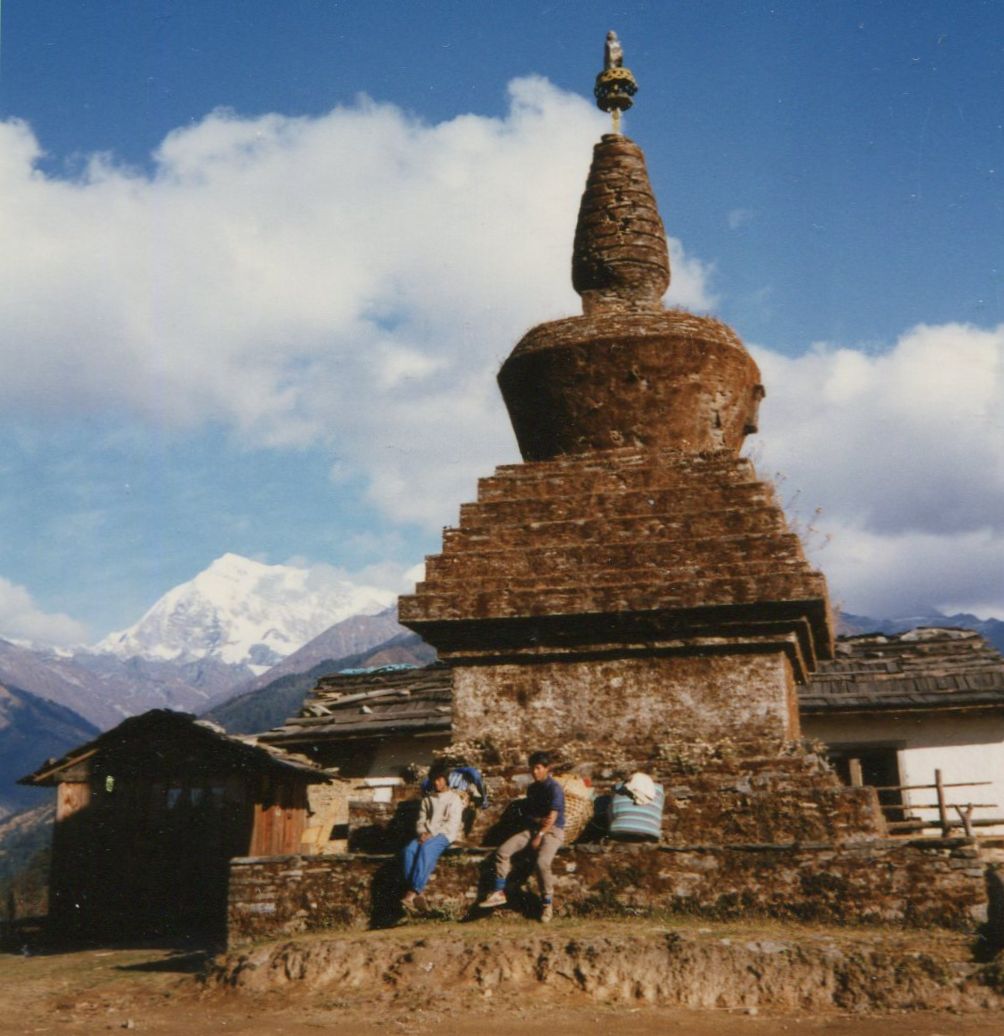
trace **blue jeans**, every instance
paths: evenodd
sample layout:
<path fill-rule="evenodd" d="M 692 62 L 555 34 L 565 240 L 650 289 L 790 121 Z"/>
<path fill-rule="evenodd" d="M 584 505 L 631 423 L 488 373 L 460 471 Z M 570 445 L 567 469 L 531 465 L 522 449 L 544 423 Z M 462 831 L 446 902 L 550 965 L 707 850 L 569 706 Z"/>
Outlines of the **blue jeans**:
<path fill-rule="evenodd" d="M 440 856 L 450 843 L 445 835 L 439 834 L 423 842 L 413 838 L 403 849 L 403 875 L 408 888 L 418 893 L 423 892 Z"/>

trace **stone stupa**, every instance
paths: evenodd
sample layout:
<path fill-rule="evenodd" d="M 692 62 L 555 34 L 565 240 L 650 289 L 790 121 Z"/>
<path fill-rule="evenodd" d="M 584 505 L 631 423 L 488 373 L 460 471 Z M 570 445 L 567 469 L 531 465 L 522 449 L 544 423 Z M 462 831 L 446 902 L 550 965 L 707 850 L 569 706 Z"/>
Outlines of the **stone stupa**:
<path fill-rule="evenodd" d="M 799 738 L 796 688 L 834 648 L 825 579 L 812 569 L 769 484 L 759 480 L 750 461 L 739 456 L 746 435 L 756 431 L 758 406 L 764 394 L 757 366 L 733 330 L 719 321 L 662 305 L 671 278 L 667 242 L 640 147 L 616 131 L 597 142 L 574 234 L 572 282 L 583 302 L 583 315 L 538 325 L 523 336 L 497 377 L 524 460 L 480 481 L 477 503 L 462 505 L 459 527 L 445 529 L 442 553 L 427 559 L 425 580 L 400 601 L 400 620 L 425 638 L 454 669 L 454 740 L 525 748 L 576 743 L 641 761 L 667 743 L 742 741 L 749 749 Z M 595 89 L 600 106 L 619 116 L 636 89 L 631 72 L 609 57 Z"/>

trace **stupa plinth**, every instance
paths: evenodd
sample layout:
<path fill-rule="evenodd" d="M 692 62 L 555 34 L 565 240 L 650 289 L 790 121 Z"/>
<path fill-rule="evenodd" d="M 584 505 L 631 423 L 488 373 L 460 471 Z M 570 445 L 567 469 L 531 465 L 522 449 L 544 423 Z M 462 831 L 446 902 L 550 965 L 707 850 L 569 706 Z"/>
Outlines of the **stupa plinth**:
<path fill-rule="evenodd" d="M 553 747 L 569 740 L 621 748 L 625 757 L 642 758 L 667 741 L 735 739 L 778 742 L 799 736 L 795 688 L 833 648 L 825 579 L 810 566 L 771 488 L 739 454 L 746 435 L 755 431 L 762 388 L 758 368 L 732 329 L 715 319 L 663 307 L 671 276 L 667 241 L 640 147 L 617 132 L 596 143 L 573 244 L 572 281 L 583 302 L 583 315 L 540 325 L 526 334 L 503 365 L 498 380 L 524 460 L 480 481 L 477 502 L 462 506 L 459 527 L 445 530 L 442 553 L 427 559 L 425 580 L 400 601 L 400 621 L 422 635 L 454 666 L 454 739 Z"/>

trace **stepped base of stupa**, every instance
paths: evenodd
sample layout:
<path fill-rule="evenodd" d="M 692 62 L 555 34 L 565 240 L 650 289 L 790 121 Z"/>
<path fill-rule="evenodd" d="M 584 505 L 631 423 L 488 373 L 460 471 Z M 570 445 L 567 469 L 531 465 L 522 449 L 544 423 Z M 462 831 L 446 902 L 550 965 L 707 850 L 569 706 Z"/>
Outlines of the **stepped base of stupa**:
<path fill-rule="evenodd" d="M 571 739 L 589 743 L 594 753 L 615 744 L 630 754 L 645 754 L 662 741 L 740 735 L 749 741 L 798 737 L 795 684 L 831 649 L 824 579 L 809 567 L 797 537 L 789 531 L 772 487 L 758 479 L 751 463 L 725 450 L 701 454 L 624 448 L 503 467 L 479 484 L 478 502 L 462 506 L 459 528 L 445 530 L 442 553 L 427 560 L 425 581 L 400 601 L 400 620 L 427 638 L 454 667 L 453 739 L 555 746 Z"/>

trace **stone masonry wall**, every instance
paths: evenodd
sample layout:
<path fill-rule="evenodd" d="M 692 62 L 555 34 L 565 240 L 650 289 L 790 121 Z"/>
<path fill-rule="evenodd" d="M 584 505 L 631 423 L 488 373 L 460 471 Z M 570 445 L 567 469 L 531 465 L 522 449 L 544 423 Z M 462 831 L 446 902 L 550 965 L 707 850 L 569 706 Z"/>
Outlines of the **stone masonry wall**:
<path fill-rule="evenodd" d="M 618 844 L 573 846 L 562 850 L 554 862 L 558 914 L 606 916 L 682 913 L 713 918 L 763 916 L 821 922 L 935 926 L 973 932 L 988 920 L 987 869 L 976 849 L 960 840 L 924 845 L 877 839 L 843 847 L 766 845 L 675 849 L 662 846 Z M 391 924 L 398 918 L 399 866 L 396 856 L 310 856 L 235 859 L 231 867 L 228 929 L 230 945 L 338 927 Z M 491 857 L 483 851 L 451 850 L 441 859 L 426 895 L 440 917 L 467 916 L 488 881 Z M 514 906 L 532 916 L 538 899 L 532 894 L 514 898 Z"/>
<path fill-rule="evenodd" d="M 748 738 L 797 736 L 797 726 L 791 731 L 795 690 L 786 656 L 778 652 L 767 655 L 627 657 L 584 661 L 541 662 L 529 665 L 458 666 L 454 671 L 454 739 L 460 741 L 478 738 L 530 747 L 559 745 L 574 739 L 594 745 L 614 743 L 632 747 L 641 737 L 648 744 L 669 740 L 683 733 L 695 738 L 716 739 L 740 730 Z"/>

